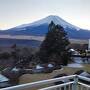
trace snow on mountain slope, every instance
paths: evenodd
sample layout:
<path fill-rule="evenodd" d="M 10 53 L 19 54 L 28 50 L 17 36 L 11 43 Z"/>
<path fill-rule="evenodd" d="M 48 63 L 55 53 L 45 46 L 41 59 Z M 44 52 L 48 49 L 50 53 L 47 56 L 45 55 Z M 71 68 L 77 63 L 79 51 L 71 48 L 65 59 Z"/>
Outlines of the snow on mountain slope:
<path fill-rule="evenodd" d="M 57 16 L 56 16 L 51 15 L 47 17 L 32 23 L 28 24 L 24 24 L 10 29 L 4 31 L 0 31 L 0 35 L 24 35 L 39 36 L 45 36 L 48 31 L 48 26 L 52 20 L 55 24 L 58 24 L 62 26 L 67 33 L 68 37 L 72 39 L 90 39 L 90 31 L 88 30 L 82 29 L 73 25 L 69 23 Z"/>
<path fill-rule="evenodd" d="M 73 25 L 60 18 L 59 16 L 57 16 L 51 15 L 47 17 L 37 21 L 29 24 L 25 24 L 15 27 L 16 28 L 22 28 L 30 26 L 35 27 L 36 26 L 40 26 L 42 24 L 48 24 L 52 21 L 56 24 L 58 24 L 64 27 L 64 28 L 69 27 L 70 28 L 74 28 L 78 30 L 80 29 L 80 28 Z"/>

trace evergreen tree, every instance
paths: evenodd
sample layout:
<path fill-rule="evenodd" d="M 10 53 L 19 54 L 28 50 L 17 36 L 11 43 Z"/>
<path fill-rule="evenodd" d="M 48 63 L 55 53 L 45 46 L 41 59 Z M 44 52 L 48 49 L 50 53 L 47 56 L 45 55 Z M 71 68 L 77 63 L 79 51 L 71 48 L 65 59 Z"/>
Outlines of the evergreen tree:
<path fill-rule="evenodd" d="M 41 45 L 39 55 L 40 59 L 43 63 L 54 62 L 57 64 L 61 64 L 66 65 L 68 61 L 68 48 L 69 42 L 67 37 L 67 33 L 65 32 L 63 27 L 59 25 L 55 25 L 53 22 L 53 21 L 49 24 L 48 31 L 48 32 L 45 39 Z"/>

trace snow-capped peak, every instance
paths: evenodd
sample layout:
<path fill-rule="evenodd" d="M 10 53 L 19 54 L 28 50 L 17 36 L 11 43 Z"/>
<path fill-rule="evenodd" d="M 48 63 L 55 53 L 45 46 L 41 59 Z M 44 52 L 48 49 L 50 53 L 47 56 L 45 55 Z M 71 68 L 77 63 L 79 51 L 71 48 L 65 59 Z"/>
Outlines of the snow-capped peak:
<path fill-rule="evenodd" d="M 42 19 L 29 24 L 25 24 L 15 27 L 18 28 L 23 28 L 29 26 L 33 26 L 31 27 L 36 26 L 40 26 L 42 24 L 48 24 L 52 21 L 56 24 L 58 24 L 64 27 L 64 28 L 69 27 L 70 28 L 74 28 L 78 30 L 80 29 L 80 28 L 73 25 L 60 18 L 59 16 L 49 15 L 51 16 L 47 16 L 47 17 Z"/>

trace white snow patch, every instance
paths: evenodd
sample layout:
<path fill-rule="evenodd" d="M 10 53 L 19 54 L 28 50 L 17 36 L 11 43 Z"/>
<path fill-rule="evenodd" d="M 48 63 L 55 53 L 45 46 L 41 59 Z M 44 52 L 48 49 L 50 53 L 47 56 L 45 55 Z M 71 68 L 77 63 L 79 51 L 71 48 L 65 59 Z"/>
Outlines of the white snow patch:
<path fill-rule="evenodd" d="M 42 24 L 48 24 L 52 21 L 56 24 L 58 24 L 64 27 L 64 28 L 68 27 L 78 29 L 76 30 L 80 30 L 80 28 L 73 25 L 67 22 L 58 16 L 50 15 L 51 16 L 47 16 L 47 17 L 34 22 L 33 23 L 25 24 L 15 27 L 16 28 L 23 28 L 29 26 L 33 26 L 31 27 L 36 26 L 40 26 Z"/>
<path fill-rule="evenodd" d="M 15 67 L 11 70 L 13 71 L 17 71 L 16 72 L 20 70 Z"/>
<path fill-rule="evenodd" d="M 90 63 L 90 59 L 87 60 L 86 58 L 76 57 L 74 57 L 73 60 L 75 63 L 81 64 Z"/>
<path fill-rule="evenodd" d="M 48 64 L 48 67 L 52 68 L 54 66 L 52 64 Z"/>
<path fill-rule="evenodd" d="M 78 64 L 83 63 L 83 61 L 81 57 L 74 57 L 73 59 L 75 63 L 80 63 Z"/>
<path fill-rule="evenodd" d="M 36 69 L 43 69 L 45 67 L 43 67 L 39 65 L 38 66 L 37 64 Z"/>
<path fill-rule="evenodd" d="M 0 82 L 4 82 L 9 80 L 9 79 L 1 74 L 0 75 Z"/>
<path fill-rule="evenodd" d="M 84 67 L 80 64 L 74 63 L 70 63 L 72 64 L 68 64 L 67 67 L 77 68 L 81 68 Z"/>

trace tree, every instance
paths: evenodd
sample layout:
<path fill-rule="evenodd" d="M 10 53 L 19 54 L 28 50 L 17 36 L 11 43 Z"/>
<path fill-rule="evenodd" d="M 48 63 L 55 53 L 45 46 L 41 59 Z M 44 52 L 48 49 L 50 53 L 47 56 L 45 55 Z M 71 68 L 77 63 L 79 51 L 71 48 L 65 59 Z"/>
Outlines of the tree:
<path fill-rule="evenodd" d="M 59 25 L 55 25 L 53 22 L 53 20 L 49 25 L 48 29 L 48 33 L 46 34 L 46 38 L 45 39 L 41 45 L 39 53 L 40 60 L 44 63 L 47 63 L 52 61 L 58 64 L 62 64 L 66 65 L 68 61 L 68 57 L 69 59 L 68 54 L 68 48 L 69 42 L 67 37 L 67 33 L 65 32 L 63 27 Z"/>
<path fill-rule="evenodd" d="M 10 47 L 12 48 L 11 56 L 13 59 L 14 60 L 12 68 L 13 67 L 17 64 L 16 63 L 20 60 L 20 49 L 16 46 L 18 45 L 14 44 Z"/>
<path fill-rule="evenodd" d="M 0 54 L 0 59 L 9 59 L 11 57 L 10 53 L 6 52 L 4 52 Z"/>
<path fill-rule="evenodd" d="M 32 54 L 30 50 L 28 48 L 24 47 L 24 49 L 23 47 L 19 53 L 19 57 L 20 57 L 16 64 L 17 67 L 26 68 L 28 68 L 30 62 L 32 58 Z"/>

